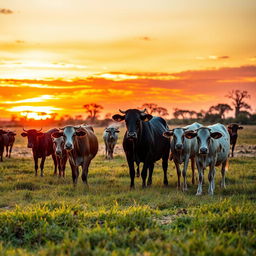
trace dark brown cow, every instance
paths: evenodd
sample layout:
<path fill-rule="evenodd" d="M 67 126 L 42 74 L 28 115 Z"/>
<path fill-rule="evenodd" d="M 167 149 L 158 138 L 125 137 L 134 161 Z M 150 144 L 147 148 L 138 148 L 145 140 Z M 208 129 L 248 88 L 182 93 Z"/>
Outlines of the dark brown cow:
<path fill-rule="evenodd" d="M 96 155 L 98 151 L 98 142 L 97 138 L 94 133 L 92 127 L 83 125 L 78 127 L 69 125 L 56 132 L 51 135 L 55 138 L 62 136 L 64 137 L 64 149 L 67 150 L 69 162 L 72 170 L 72 176 L 74 185 L 77 184 L 77 180 L 79 175 L 79 166 L 83 167 L 82 168 L 82 179 L 85 184 L 87 184 L 88 169 L 91 161 Z"/>
<path fill-rule="evenodd" d="M 5 131 L 1 129 L 0 130 L 0 160 L 2 163 L 3 159 L 4 145 L 4 135 L 7 134 L 7 131 Z"/>
<path fill-rule="evenodd" d="M 23 129 L 24 131 L 21 135 L 28 138 L 28 143 L 27 147 L 32 149 L 34 161 L 35 171 L 35 176 L 37 176 L 38 166 L 38 159 L 41 158 L 40 168 L 41 172 L 41 176 L 45 175 L 44 174 L 43 172 L 44 166 L 44 164 L 46 157 L 51 155 L 54 163 L 54 175 L 58 174 L 57 173 L 57 162 L 53 149 L 53 143 L 51 138 L 51 134 L 59 130 L 55 128 L 54 128 L 44 133 L 40 131 L 43 129 L 39 130 L 34 129 L 26 130 Z"/>
<path fill-rule="evenodd" d="M 238 130 L 243 129 L 243 127 L 238 124 L 234 123 L 228 125 L 228 130 L 230 137 L 231 153 L 232 158 L 234 155 L 234 151 L 238 136 Z"/>
<path fill-rule="evenodd" d="M 54 138 L 52 134 L 53 147 L 57 162 L 57 164 L 59 172 L 59 177 L 61 177 L 61 176 L 65 177 L 65 171 L 67 159 L 67 152 L 64 148 L 64 144 L 65 142 L 63 136 L 62 136 L 55 138 Z"/>
<path fill-rule="evenodd" d="M 14 142 L 15 142 L 15 139 L 16 133 L 12 131 L 7 131 L 7 134 L 4 134 L 3 137 L 4 141 L 4 145 L 6 148 L 6 157 L 9 157 L 10 159 L 11 155 L 11 154 Z"/>

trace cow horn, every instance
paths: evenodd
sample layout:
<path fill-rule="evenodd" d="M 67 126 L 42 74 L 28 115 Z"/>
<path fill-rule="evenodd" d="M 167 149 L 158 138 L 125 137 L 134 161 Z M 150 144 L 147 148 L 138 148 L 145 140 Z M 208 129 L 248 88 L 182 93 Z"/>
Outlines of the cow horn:
<path fill-rule="evenodd" d="M 25 130 L 23 126 L 23 131 L 28 132 L 28 130 Z"/>
<path fill-rule="evenodd" d="M 76 130 L 82 128 L 81 124 L 80 126 L 74 126 L 75 131 Z"/>
<path fill-rule="evenodd" d="M 147 109 L 145 108 L 144 110 L 140 110 L 141 113 L 145 113 Z"/>
<path fill-rule="evenodd" d="M 120 109 L 119 110 L 122 114 L 126 114 L 126 111 L 124 111 Z"/>
<path fill-rule="evenodd" d="M 37 130 L 37 132 L 41 132 L 42 131 L 42 127 L 41 129 Z"/>

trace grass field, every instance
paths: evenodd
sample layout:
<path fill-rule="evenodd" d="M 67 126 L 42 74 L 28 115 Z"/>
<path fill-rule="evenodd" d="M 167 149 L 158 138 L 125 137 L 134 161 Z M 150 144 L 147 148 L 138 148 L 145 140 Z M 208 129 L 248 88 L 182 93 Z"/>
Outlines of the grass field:
<path fill-rule="evenodd" d="M 204 195 L 199 197 L 195 196 L 196 186 L 191 186 L 191 169 L 188 170 L 189 190 L 184 193 L 176 189 L 176 173 L 174 169 L 174 164 L 170 162 L 168 170 L 169 187 L 163 187 L 163 176 L 160 162 L 157 163 L 153 176 L 153 185 L 149 188 L 141 189 L 141 178 L 136 178 L 135 190 L 130 191 L 128 168 L 123 154 L 116 155 L 113 161 L 105 160 L 101 150 L 90 166 L 88 181 L 89 188 L 84 187 L 80 178 L 76 189 L 72 184 L 70 168 L 67 168 L 67 175 L 65 179 L 53 176 L 53 165 L 50 158 L 46 161 L 45 172 L 45 177 L 34 177 L 33 163 L 30 157 L 18 157 L 14 155 L 12 159 L 4 158 L 4 162 L 0 164 L 0 255 L 150 255 L 256 255 L 256 158 L 239 156 L 230 160 L 226 182 L 228 187 L 224 190 L 220 189 L 220 171 L 217 167 L 215 196 L 207 196 L 208 180 L 204 185 Z M 256 145 L 256 126 L 247 127 L 240 132 L 238 145 Z M 26 140 L 18 136 L 16 143 L 19 150 L 25 150 Z M 97 127 L 96 132 L 102 148 L 102 129 Z"/>

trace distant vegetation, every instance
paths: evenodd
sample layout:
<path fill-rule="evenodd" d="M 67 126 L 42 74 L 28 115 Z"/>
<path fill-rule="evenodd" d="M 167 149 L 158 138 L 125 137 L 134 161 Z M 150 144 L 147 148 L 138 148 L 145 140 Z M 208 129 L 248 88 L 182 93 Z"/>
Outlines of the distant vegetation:
<path fill-rule="evenodd" d="M 251 124 L 256 124 L 256 113 L 251 113 L 252 107 L 245 101 L 251 97 L 247 91 L 233 90 L 226 95 L 227 98 L 231 99 L 231 105 L 224 103 L 217 103 L 216 105 L 210 106 L 208 110 L 202 110 L 198 112 L 193 110 L 174 108 L 172 113 L 167 109 L 155 103 L 145 103 L 138 107 L 138 109 L 146 109 L 147 113 L 165 118 L 169 124 L 187 124 L 195 121 L 208 124 L 219 122 L 226 124 L 230 123 Z M 106 126 L 113 121 L 112 118 L 112 113 L 107 113 L 103 119 L 98 119 L 104 108 L 103 106 L 96 103 L 90 103 L 83 106 L 86 116 L 80 115 L 73 116 L 67 115 L 61 116 L 58 120 L 58 113 L 52 113 L 49 118 L 42 120 L 29 119 L 25 116 L 19 117 L 13 115 L 10 121 L 6 122 L 2 122 L 1 126 L 43 126 L 63 126 L 67 124 L 73 124 L 90 123 L 99 126 Z M 235 110 L 235 117 L 227 117 L 228 112 Z M 39 116 L 46 116 L 50 114 L 42 112 Z M 174 115 L 170 120 L 166 117 L 170 114 Z"/>

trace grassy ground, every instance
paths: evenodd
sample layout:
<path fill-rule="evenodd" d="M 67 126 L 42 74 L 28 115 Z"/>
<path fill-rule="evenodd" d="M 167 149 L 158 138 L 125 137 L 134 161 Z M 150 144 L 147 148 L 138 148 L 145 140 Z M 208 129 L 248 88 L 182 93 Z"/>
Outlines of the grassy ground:
<path fill-rule="evenodd" d="M 189 184 L 189 190 L 185 193 L 176 189 L 176 176 L 173 163 L 169 164 L 169 187 L 164 187 L 162 183 L 163 175 L 159 161 L 154 171 L 152 188 L 141 189 L 141 178 L 136 178 L 136 189 L 130 192 L 128 169 L 124 156 L 120 154 L 112 161 L 105 160 L 102 155 L 98 155 L 91 164 L 89 175 L 89 188 L 84 187 L 80 178 L 77 188 L 72 186 L 71 173 L 68 166 L 66 179 L 52 176 L 53 166 L 50 159 L 46 160 L 45 177 L 34 177 L 33 164 L 30 158 L 20 158 L 4 159 L 0 166 L 0 255 L 129 255 L 133 254 L 144 255 L 256 255 L 256 184 L 256 158 L 240 157 L 231 159 L 227 176 L 227 190 L 221 190 L 219 186 L 220 180 L 220 169 L 217 170 L 215 196 L 207 196 L 208 181 L 204 185 L 204 196 L 195 197 L 196 187 Z M 239 144 L 256 144 L 255 127 L 247 127 L 240 133 Z M 18 137 L 17 144 L 25 147 L 26 140 Z M 102 129 L 96 129 L 97 136 L 101 139 Z M 188 169 L 189 181 L 191 180 L 191 170 Z"/>

